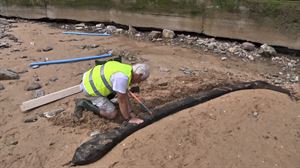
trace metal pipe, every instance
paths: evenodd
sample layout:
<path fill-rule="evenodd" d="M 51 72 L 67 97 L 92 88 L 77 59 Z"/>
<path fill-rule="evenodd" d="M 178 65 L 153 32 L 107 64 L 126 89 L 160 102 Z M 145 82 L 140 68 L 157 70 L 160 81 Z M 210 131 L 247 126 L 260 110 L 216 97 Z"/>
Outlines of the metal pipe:
<path fill-rule="evenodd" d="M 92 36 L 111 36 L 111 34 L 101 33 L 92 33 L 78 32 L 63 32 L 63 34 L 73 35 L 77 35 Z"/>
<path fill-rule="evenodd" d="M 57 64 L 69 63 L 74 62 L 83 61 L 97 59 L 103 58 L 110 57 L 113 55 L 111 54 L 102 54 L 104 55 L 90 56 L 86 57 L 74 58 L 70 59 L 56 60 L 49 61 L 39 62 L 34 62 L 30 64 L 30 67 L 37 67 L 42 65 Z"/>

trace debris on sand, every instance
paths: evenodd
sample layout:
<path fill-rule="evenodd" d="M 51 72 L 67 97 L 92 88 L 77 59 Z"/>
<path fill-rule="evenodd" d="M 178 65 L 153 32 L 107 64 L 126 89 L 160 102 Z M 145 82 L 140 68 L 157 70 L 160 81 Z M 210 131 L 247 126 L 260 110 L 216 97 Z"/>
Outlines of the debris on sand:
<path fill-rule="evenodd" d="M 0 80 L 8 80 L 19 79 L 20 77 L 15 71 L 8 69 L 0 69 Z"/>
<path fill-rule="evenodd" d="M 1 82 L 0 84 L 0 90 L 4 90 L 5 88 L 3 84 Z"/>
<path fill-rule="evenodd" d="M 242 59 L 245 63 L 249 63 L 254 62 L 257 60 L 263 60 L 271 58 L 273 60 L 273 58 L 287 60 L 278 55 L 276 51 L 271 45 L 264 44 L 259 47 L 249 41 L 241 43 L 236 41 L 228 40 L 221 40 L 214 38 L 210 38 L 199 35 L 191 36 L 193 35 L 178 34 L 172 30 L 164 29 L 161 31 L 140 32 L 132 26 L 129 26 L 129 29 L 123 31 L 119 28 L 113 25 L 107 25 L 105 28 L 105 24 L 99 23 L 93 26 L 80 24 L 81 25 L 63 25 L 64 28 L 69 29 L 75 29 L 79 26 L 82 27 L 82 31 L 88 31 L 105 33 L 120 34 L 128 35 L 139 40 L 141 39 L 150 41 L 164 45 L 177 45 L 181 46 L 185 48 L 194 48 L 199 49 L 206 52 L 212 52 L 220 55 L 222 62 L 233 56 Z M 298 73 L 294 71 L 298 65 L 299 67 L 299 59 L 292 59 L 285 61 L 273 61 L 275 62 L 280 65 L 283 65 L 282 70 L 283 73 L 287 74 L 291 71 L 294 73 L 290 74 L 295 76 Z M 284 82 L 282 83 L 295 83 L 298 79 L 293 80 L 283 78 Z M 128 57 L 128 60 L 132 63 L 137 62 L 134 57 Z M 184 74 L 190 74 L 190 72 L 185 71 Z"/>
<path fill-rule="evenodd" d="M 60 109 L 56 109 L 48 112 L 43 112 L 45 113 L 40 114 L 41 117 L 50 118 L 54 117 L 60 113 L 66 110 L 63 108 L 58 108 Z"/>
<path fill-rule="evenodd" d="M 31 83 L 27 86 L 25 90 L 27 91 L 36 90 L 42 88 L 41 84 L 40 84 L 36 82 L 33 82 Z"/>
<path fill-rule="evenodd" d="M 36 122 L 38 120 L 37 116 L 28 116 L 30 117 L 25 117 L 24 122 L 27 123 Z"/>

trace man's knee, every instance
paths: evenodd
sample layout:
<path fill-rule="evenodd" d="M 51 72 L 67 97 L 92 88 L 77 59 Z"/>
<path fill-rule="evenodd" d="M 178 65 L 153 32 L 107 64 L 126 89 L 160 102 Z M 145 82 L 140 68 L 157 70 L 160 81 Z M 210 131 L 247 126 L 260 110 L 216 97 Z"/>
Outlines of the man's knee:
<path fill-rule="evenodd" d="M 101 115 L 109 119 L 113 119 L 116 118 L 117 115 L 117 111 L 112 111 L 114 112 L 104 113 L 106 112 L 101 113 Z"/>

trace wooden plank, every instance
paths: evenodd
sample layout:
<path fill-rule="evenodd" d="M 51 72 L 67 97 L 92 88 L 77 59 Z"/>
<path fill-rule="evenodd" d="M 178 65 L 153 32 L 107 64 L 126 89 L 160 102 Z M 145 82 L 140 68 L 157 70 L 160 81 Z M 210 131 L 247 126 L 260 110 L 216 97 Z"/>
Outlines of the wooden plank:
<path fill-rule="evenodd" d="M 26 111 L 40 106 L 63 98 L 81 92 L 81 90 L 80 85 L 75 85 L 77 86 L 70 87 L 63 90 L 58 91 L 41 97 L 24 102 L 23 102 L 21 106 L 20 106 L 22 111 Z"/>

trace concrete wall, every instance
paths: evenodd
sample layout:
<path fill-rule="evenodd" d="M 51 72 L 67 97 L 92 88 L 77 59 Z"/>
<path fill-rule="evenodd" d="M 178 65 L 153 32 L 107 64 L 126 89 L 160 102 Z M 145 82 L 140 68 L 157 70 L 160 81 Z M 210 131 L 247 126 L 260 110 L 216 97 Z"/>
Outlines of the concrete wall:
<path fill-rule="evenodd" d="M 88 21 L 111 22 L 142 27 L 165 28 L 181 31 L 186 31 L 202 33 L 212 36 L 245 40 L 262 43 L 267 43 L 273 45 L 287 47 L 293 49 L 300 49 L 300 1 L 252 0 L 2 0 L 0 3 L 0 15 L 9 16 L 14 16 L 33 19 L 45 18 L 58 19 L 71 19 L 81 21 Z"/>

